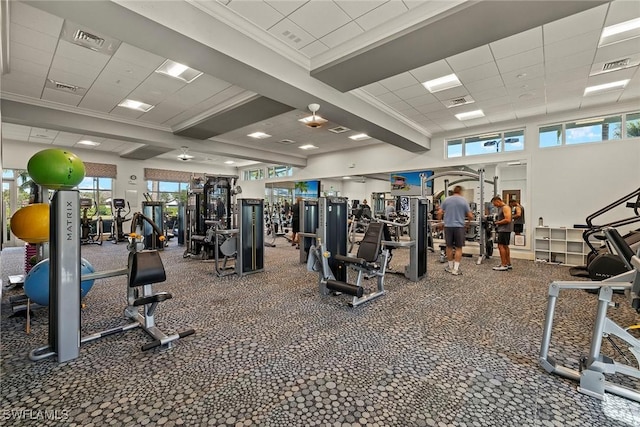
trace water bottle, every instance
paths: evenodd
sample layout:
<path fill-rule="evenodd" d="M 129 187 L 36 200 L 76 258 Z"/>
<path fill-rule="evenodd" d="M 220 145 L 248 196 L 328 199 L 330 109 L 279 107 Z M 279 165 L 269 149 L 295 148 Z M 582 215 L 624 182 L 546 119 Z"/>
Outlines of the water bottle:
<path fill-rule="evenodd" d="M 538 226 L 542 227 L 543 225 L 543 217 L 539 217 L 538 222 Z"/>

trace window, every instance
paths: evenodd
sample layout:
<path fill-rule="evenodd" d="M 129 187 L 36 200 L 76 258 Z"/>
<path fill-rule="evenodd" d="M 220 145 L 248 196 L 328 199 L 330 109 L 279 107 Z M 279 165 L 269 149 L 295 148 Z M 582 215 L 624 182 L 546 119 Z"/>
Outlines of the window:
<path fill-rule="evenodd" d="M 558 146 L 562 144 L 562 134 L 563 136 L 562 128 L 562 124 L 548 126 L 539 128 L 539 145 L 541 148 L 554 146 Z"/>
<path fill-rule="evenodd" d="M 627 114 L 626 117 L 626 138 L 633 138 L 640 137 L 640 111 L 639 113 Z"/>
<path fill-rule="evenodd" d="M 568 145 L 604 141 L 615 139 L 621 139 L 621 134 L 622 116 L 612 116 L 612 117 L 581 120 L 565 124 L 565 143 Z"/>
<path fill-rule="evenodd" d="M 252 170 L 248 170 L 244 171 L 244 180 L 248 181 L 253 180 L 260 180 L 264 179 L 264 170 L 262 169 L 256 169 Z"/>
<path fill-rule="evenodd" d="M 112 178 L 94 177 L 85 177 L 82 182 L 78 186 L 79 194 L 80 198 L 86 198 L 98 203 L 98 215 L 111 215 L 112 182 Z M 88 215 L 95 214 L 95 207 L 88 211 Z"/>
<path fill-rule="evenodd" d="M 288 176 L 292 176 L 292 174 L 293 170 L 291 166 L 274 166 L 268 168 L 267 173 L 268 178 L 284 177 Z"/>
<path fill-rule="evenodd" d="M 519 130 L 504 132 L 495 132 L 493 133 L 467 137 L 463 139 L 456 139 L 446 141 L 447 158 L 451 158 L 467 156 L 472 156 L 512 151 L 517 151 L 524 150 L 524 130 Z"/>
<path fill-rule="evenodd" d="M 447 141 L 447 158 L 462 157 L 463 153 L 462 152 L 462 141 L 460 138 L 459 140 L 455 140 Z"/>
<path fill-rule="evenodd" d="M 152 200 L 165 202 L 165 209 L 168 214 L 177 214 L 177 207 L 179 202 L 186 202 L 188 197 L 189 183 L 185 182 L 164 181 L 156 180 L 147 180 L 147 191 Z"/>

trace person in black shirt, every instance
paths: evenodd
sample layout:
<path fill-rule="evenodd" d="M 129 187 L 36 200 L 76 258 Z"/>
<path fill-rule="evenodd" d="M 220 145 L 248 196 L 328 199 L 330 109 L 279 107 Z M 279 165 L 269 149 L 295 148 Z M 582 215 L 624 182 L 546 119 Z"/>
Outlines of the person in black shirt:
<path fill-rule="evenodd" d="M 298 233 L 300 230 L 300 204 L 302 201 L 302 197 L 297 197 L 295 202 L 292 208 L 292 246 L 299 244 Z"/>

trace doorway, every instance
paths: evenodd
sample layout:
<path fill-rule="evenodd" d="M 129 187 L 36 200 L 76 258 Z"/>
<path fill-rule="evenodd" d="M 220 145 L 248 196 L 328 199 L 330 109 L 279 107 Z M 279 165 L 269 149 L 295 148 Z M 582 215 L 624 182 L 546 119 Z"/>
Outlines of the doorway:
<path fill-rule="evenodd" d="M 10 221 L 12 216 L 19 207 L 17 205 L 17 194 L 16 183 L 14 179 L 9 179 L 3 178 L 2 186 L 3 190 L 3 202 L 2 223 L 4 228 L 2 236 L 2 248 L 14 246 L 18 246 L 18 240 L 11 231 L 10 226 Z"/>
<path fill-rule="evenodd" d="M 517 200 L 520 204 L 521 198 L 521 190 L 503 190 L 502 198 L 505 203 L 508 204 L 512 200 Z"/>

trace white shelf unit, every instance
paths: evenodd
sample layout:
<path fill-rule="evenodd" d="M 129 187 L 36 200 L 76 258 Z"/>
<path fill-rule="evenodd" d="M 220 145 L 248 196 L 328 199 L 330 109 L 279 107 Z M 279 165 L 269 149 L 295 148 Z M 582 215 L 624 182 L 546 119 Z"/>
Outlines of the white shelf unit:
<path fill-rule="evenodd" d="M 534 243 L 536 260 L 544 260 L 548 262 L 576 266 L 586 265 L 586 255 L 590 251 L 582 237 L 583 229 L 579 229 L 560 227 L 535 227 L 535 239 Z"/>

